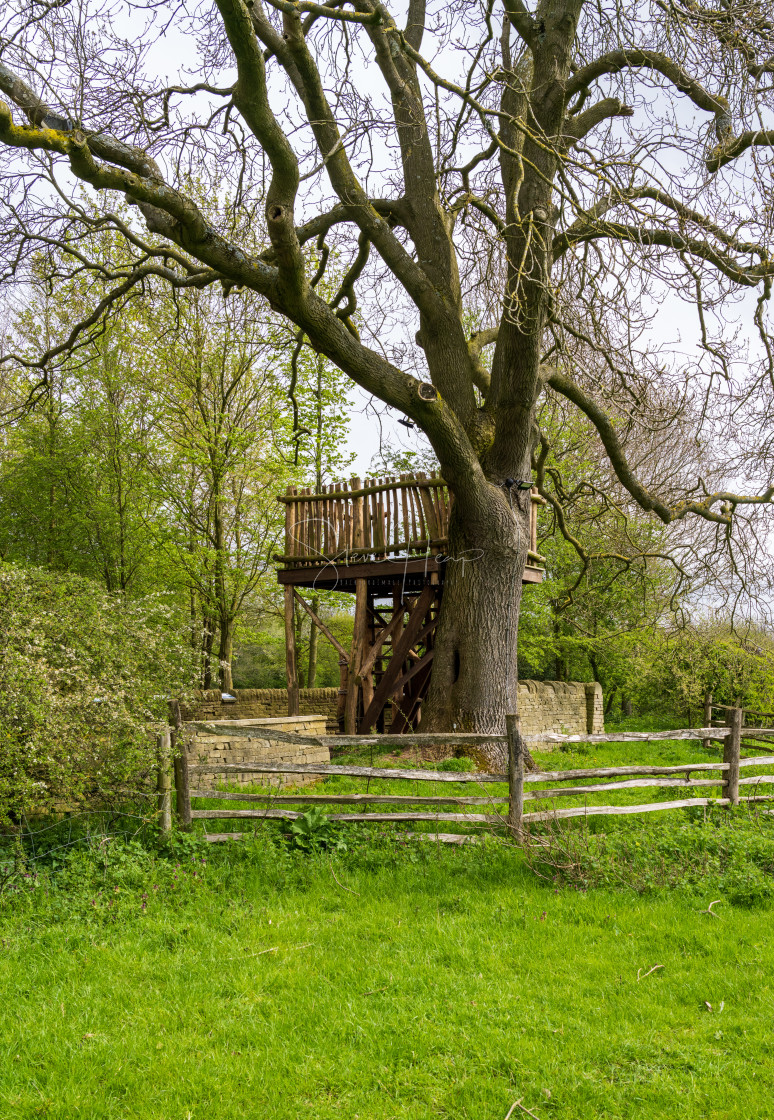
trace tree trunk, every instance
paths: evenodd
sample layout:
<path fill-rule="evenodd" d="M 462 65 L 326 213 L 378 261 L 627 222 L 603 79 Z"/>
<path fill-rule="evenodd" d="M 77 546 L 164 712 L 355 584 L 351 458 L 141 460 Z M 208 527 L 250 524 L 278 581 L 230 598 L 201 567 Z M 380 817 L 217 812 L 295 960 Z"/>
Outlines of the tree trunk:
<path fill-rule="evenodd" d="M 473 503 L 454 502 L 450 521 L 449 548 L 429 695 L 423 709 L 421 730 L 494 732 L 505 734 L 505 714 L 517 713 L 517 637 L 523 573 L 529 541 L 529 495 L 513 489 L 510 499 L 504 490 L 487 483 L 480 490 Z M 474 750 L 484 765 L 504 770 L 508 764 L 506 744 L 495 741 Z"/>
<path fill-rule="evenodd" d="M 212 686 L 213 675 L 212 670 L 212 654 L 214 643 L 214 638 L 215 630 L 214 621 L 209 615 L 205 614 L 203 618 L 202 651 L 202 672 L 203 686 L 204 690 L 209 690 Z"/>
<path fill-rule="evenodd" d="M 219 671 L 221 690 L 227 693 L 233 693 L 232 664 L 233 648 L 234 620 L 231 616 L 220 619 L 219 662 Z"/>

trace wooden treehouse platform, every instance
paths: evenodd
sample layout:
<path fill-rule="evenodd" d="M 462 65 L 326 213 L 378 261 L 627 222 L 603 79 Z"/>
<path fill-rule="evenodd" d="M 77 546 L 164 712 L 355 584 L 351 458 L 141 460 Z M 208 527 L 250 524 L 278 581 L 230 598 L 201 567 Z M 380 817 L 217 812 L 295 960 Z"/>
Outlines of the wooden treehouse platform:
<path fill-rule="evenodd" d="M 421 719 L 421 706 L 429 685 L 434 641 L 447 563 L 446 552 L 451 497 L 442 478 L 418 474 L 335 483 L 320 490 L 291 488 L 278 499 L 286 505 L 285 552 L 275 557 L 278 581 L 285 589 L 285 622 L 289 715 L 300 714 L 294 618 L 296 605 L 301 606 L 340 655 L 339 726 L 346 734 L 367 733 L 373 728 L 394 734 L 415 730 Z M 353 593 L 355 597 L 354 635 L 351 649 L 346 651 L 299 592 L 302 588 Z M 523 583 L 540 583 L 543 578 L 543 559 L 537 552 L 537 505 L 543 501 L 532 489 L 530 545 Z"/>

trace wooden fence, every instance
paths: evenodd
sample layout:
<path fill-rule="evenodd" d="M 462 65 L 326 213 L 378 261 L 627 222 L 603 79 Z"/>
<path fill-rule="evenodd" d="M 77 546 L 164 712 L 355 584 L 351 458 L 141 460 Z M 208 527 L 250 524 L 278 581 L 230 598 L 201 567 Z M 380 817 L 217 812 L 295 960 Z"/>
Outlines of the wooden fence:
<path fill-rule="evenodd" d="M 768 743 L 760 733 L 764 732 L 768 734 L 774 733 L 774 713 L 757 711 L 751 709 L 741 708 L 742 716 L 742 734 L 741 749 L 761 751 L 774 753 L 774 745 Z M 726 724 L 728 713 L 738 709 L 733 706 L 713 703 L 713 693 L 706 692 L 704 702 L 704 725 L 715 728 Z"/>
<path fill-rule="evenodd" d="M 292 810 L 286 806 L 334 805 L 360 810 L 369 806 L 396 806 L 398 811 L 329 813 L 329 820 L 345 823 L 392 823 L 427 822 L 507 829 L 515 839 L 530 822 L 601 815 L 624 815 L 710 805 L 731 806 L 768 800 L 772 795 L 757 793 L 758 787 L 774 784 L 774 773 L 741 778 L 740 771 L 749 767 L 774 767 L 773 757 L 741 757 L 742 710 L 730 709 L 724 726 L 654 732 L 632 732 L 608 734 L 521 736 L 517 716 L 507 716 L 507 735 L 457 735 L 335 736 L 336 747 L 405 746 L 409 743 L 426 746 L 474 746 L 495 741 L 508 743 L 508 773 L 453 772 L 335 764 L 245 763 L 190 766 L 184 753 L 175 759 L 175 780 L 178 821 L 183 828 L 190 828 L 194 820 L 254 820 L 298 818 L 303 810 Z M 638 765 L 525 773 L 523 749 L 531 743 L 586 744 L 617 742 L 650 742 L 660 740 L 686 740 L 723 743 L 723 761 L 701 761 L 672 766 Z M 197 788 L 190 780 L 201 774 L 221 775 L 225 779 L 238 774 L 339 777 L 482 785 L 507 782 L 508 794 L 464 796 L 434 796 L 358 793 L 352 794 L 298 793 L 248 793 Z M 633 805 L 598 804 L 525 812 L 526 802 L 645 788 L 705 789 L 722 786 L 722 796 L 703 796 Z M 238 728 L 227 723 L 188 724 L 209 734 L 248 735 L 256 730 L 242 722 Z M 191 809 L 192 798 L 255 803 L 255 809 Z M 325 737 L 299 736 L 260 728 L 260 737 L 315 744 L 325 743 Z M 441 806 L 463 808 L 488 805 L 495 812 L 440 812 Z M 210 834 L 210 840 L 239 839 L 242 833 Z M 748 733 L 774 737 L 773 729 L 751 728 Z M 755 786 L 754 793 L 741 797 L 740 787 Z M 567 782 L 588 782 L 592 784 L 558 786 Z"/>

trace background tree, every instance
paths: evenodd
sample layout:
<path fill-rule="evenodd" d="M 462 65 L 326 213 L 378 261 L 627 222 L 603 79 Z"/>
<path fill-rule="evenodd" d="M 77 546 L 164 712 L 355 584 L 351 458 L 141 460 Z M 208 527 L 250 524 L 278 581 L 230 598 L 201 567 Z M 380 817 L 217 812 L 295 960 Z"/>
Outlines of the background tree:
<path fill-rule="evenodd" d="M 0 458 L 0 547 L 5 558 L 87 575 L 103 583 L 107 591 L 139 592 L 163 585 L 152 550 L 159 525 L 157 505 L 149 473 L 153 436 L 158 420 L 156 403 L 140 375 L 150 350 L 144 324 L 136 306 L 121 318 L 104 323 L 100 335 L 76 355 L 67 353 L 50 374 L 51 388 L 40 407 L 5 428 L 6 439 Z M 17 340 L 31 354 L 40 341 L 73 326 L 83 308 L 77 281 L 52 294 L 42 282 L 27 289 L 26 306 L 11 325 Z M 17 377 L 8 402 L 23 400 L 30 386 L 27 377 Z"/>
<path fill-rule="evenodd" d="M 615 477 L 638 505 L 668 525 L 695 516 L 711 524 L 741 583 L 755 554 L 755 516 L 772 498 L 770 442 L 752 435 L 768 423 L 774 369 L 766 316 L 772 274 L 769 160 L 774 30 L 764 7 L 744 0 L 716 9 L 670 3 L 630 10 L 569 0 L 431 6 L 412 0 L 401 24 L 380 0 L 355 0 L 349 7 L 290 0 L 218 0 L 212 9 L 153 8 L 128 47 L 121 33 L 121 4 L 101 4 L 98 29 L 88 3 L 33 12 L 22 4 L 7 6 L 2 41 L 0 140 L 5 146 L 6 246 L 10 272 L 22 277 L 26 254 L 53 240 L 77 260 L 82 232 L 97 223 L 120 232 L 133 253 L 131 268 L 81 255 L 112 287 L 75 334 L 91 331 L 109 304 L 154 276 L 174 287 L 243 286 L 261 295 L 363 389 L 412 418 L 427 435 L 454 496 L 449 550 L 482 549 L 478 565 L 449 566 L 426 716 L 430 725 L 498 729 L 516 700 L 516 633 L 528 533 L 528 496 L 512 484 L 528 478 L 536 442 L 535 411 L 541 392 L 557 394 L 582 412 L 595 427 Z M 675 409 L 705 445 L 711 476 L 641 474 L 631 431 L 668 426 Z M 697 357 L 688 361 L 655 345 L 645 329 L 668 290 L 688 300 L 697 313 Z M 201 52 L 194 80 L 157 81 L 148 51 L 166 23 Z M 350 263 L 332 298 L 318 290 L 330 237 Z M 101 192 L 96 219 L 67 194 L 73 175 Z M 754 291 L 748 336 L 733 337 L 735 300 Z M 139 208 L 147 231 L 114 213 L 115 191 Z M 208 201 L 187 194 L 184 177 L 194 168 Z M 216 200 L 226 178 L 235 185 L 227 216 Z M 491 293 L 478 331 L 468 336 L 471 312 L 480 317 L 483 290 Z M 51 348 L 38 358 L 43 390 Z M 494 345 L 490 375 L 480 353 Z M 582 359 L 590 351 L 603 360 L 589 369 Z"/>
<path fill-rule="evenodd" d="M 249 601 L 252 625 L 272 619 L 278 610 L 274 579 L 264 580 L 284 528 L 276 495 L 288 481 L 328 480 L 329 471 L 341 472 L 352 458 L 345 450 L 348 416 L 341 374 L 276 326 L 248 292 L 226 301 L 213 290 L 180 292 L 174 298 L 163 288 L 145 300 L 130 300 L 119 315 L 106 317 L 98 334 L 75 352 L 65 351 L 52 376 L 52 389 L 33 412 L 25 412 L 5 428 L 6 442 L 0 457 L 0 547 L 7 558 L 95 577 L 109 590 L 134 595 L 153 588 L 169 591 L 189 614 L 192 646 L 200 653 L 204 688 L 215 682 L 231 689 L 234 636 L 238 621 Z M 28 290 L 26 305 L 11 324 L 18 344 L 31 352 L 39 340 L 72 329 L 83 310 L 83 281 L 79 274 L 61 280 L 54 294 L 41 281 Z M 295 423 L 281 406 L 290 391 L 297 403 Z M 29 378 L 18 376 L 16 401 L 29 391 Z M 102 252 L 110 252 L 109 242 L 101 235 Z"/>
<path fill-rule="evenodd" d="M 205 290 L 177 296 L 173 306 L 161 295 L 155 304 L 161 341 L 156 347 L 152 386 L 162 413 L 153 468 L 156 490 L 169 515 L 165 541 L 193 596 L 194 616 L 200 611 L 204 625 L 204 686 L 210 688 L 212 639 L 217 636 L 217 678 L 223 691 L 231 691 L 234 630 L 242 606 L 266 574 L 283 527 L 275 494 L 286 473 L 282 447 L 288 444 L 286 425 L 278 418 L 277 399 L 282 390 L 270 332 L 246 295 L 234 295 L 226 304 L 217 292 Z"/>
<path fill-rule="evenodd" d="M 348 380 L 320 354 L 310 350 L 299 336 L 294 347 L 291 367 L 297 443 L 296 461 L 303 476 L 310 480 L 315 492 L 319 493 L 323 485 L 343 478 L 355 455 L 347 449 L 350 401 Z M 319 640 L 318 627 L 298 604 L 295 613 L 297 655 L 301 667 L 306 660 L 306 686 L 313 689 L 317 682 Z M 349 609 L 349 597 L 335 593 L 316 591 L 311 598 L 311 607 L 315 614 L 331 617 Z"/>

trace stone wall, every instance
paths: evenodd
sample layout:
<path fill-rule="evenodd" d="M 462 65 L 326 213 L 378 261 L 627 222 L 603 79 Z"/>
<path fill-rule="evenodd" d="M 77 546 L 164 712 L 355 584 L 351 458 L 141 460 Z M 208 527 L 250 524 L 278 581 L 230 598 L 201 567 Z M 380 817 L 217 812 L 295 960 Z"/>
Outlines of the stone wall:
<path fill-rule="evenodd" d="M 549 731 L 571 734 L 604 733 L 604 711 L 602 687 L 599 683 L 567 682 L 543 682 L 527 680 L 518 683 L 518 706 L 523 734 L 538 735 L 542 732 Z M 542 749 L 552 749 L 548 743 Z M 537 749 L 541 749 L 541 744 L 535 744 Z"/>
<path fill-rule="evenodd" d="M 535 735 L 547 731 L 576 734 L 604 732 L 603 697 L 601 685 L 594 683 L 572 682 L 542 682 L 526 680 L 520 682 L 518 688 L 518 704 L 523 734 Z M 287 720 L 287 691 L 283 689 L 237 689 L 234 701 L 221 701 L 221 692 L 214 690 L 198 693 L 194 705 L 183 712 L 183 719 L 214 720 L 270 719 L 280 729 Z M 338 730 L 336 718 L 338 692 L 336 688 L 300 689 L 301 720 L 306 714 L 322 721 L 316 734 L 336 734 Z M 293 729 L 301 732 L 301 723 L 295 723 Z"/>
<path fill-rule="evenodd" d="M 219 689 L 196 692 L 193 706 L 183 708 L 183 719 L 208 720 L 274 718 L 287 717 L 288 697 L 286 689 L 236 689 L 233 694 L 236 700 L 223 701 Z M 323 716 L 327 720 L 328 734 L 335 734 L 339 728 L 336 721 L 338 697 L 338 688 L 303 688 L 299 690 L 301 715 Z"/>
<path fill-rule="evenodd" d="M 261 729 L 273 729 L 305 735 L 326 735 L 326 718 L 321 715 L 303 715 L 291 718 L 286 715 L 282 718 L 250 719 L 250 735 L 230 738 L 227 734 L 209 735 L 198 732 L 186 743 L 189 765 L 213 765 L 243 762 L 285 762 L 297 764 L 330 763 L 330 754 L 327 746 L 309 746 L 261 738 Z M 209 789 L 226 781 L 244 785 L 253 784 L 280 786 L 306 784 L 318 779 L 296 775 L 265 775 L 248 773 L 231 775 L 191 774 L 191 788 Z"/>

